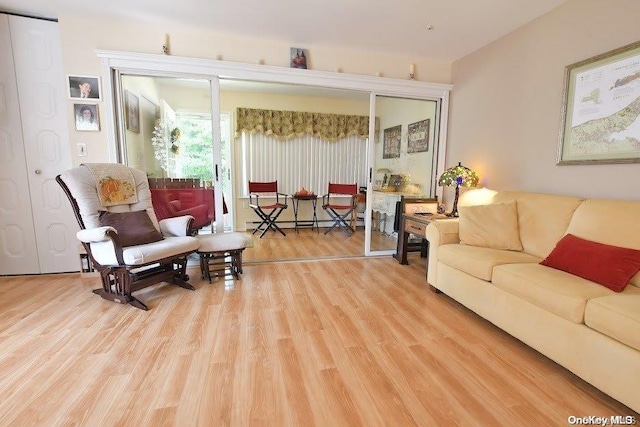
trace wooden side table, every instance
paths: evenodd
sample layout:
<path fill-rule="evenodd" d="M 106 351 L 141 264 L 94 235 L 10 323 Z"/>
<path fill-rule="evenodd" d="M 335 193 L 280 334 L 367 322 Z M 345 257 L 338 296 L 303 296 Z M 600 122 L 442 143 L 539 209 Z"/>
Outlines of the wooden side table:
<path fill-rule="evenodd" d="M 426 239 L 426 227 L 432 220 L 444 219 L 449 218 L 445 215 L 439 214 L 403 214 L 398 235 L 398 242 L 397 251 L 394 257 L 403 265 L 408 265 L 407 254 L 408 240 L 409 234 L 414 234 Z"/>
<path fill-rule="evenodd" d="M 317 202 L 318 196 L 315 194 L 300 195 L 299 193 L 291 195 L 293 207 L 294 215 L 295 229 L 297 234 L 299 227 L 311 227 L 312 231 L 315 226 L 317 232 L 319 233 L 319 228 L 317 216 Z M 312 219 L 306 221 L 298 220 L 298 215 L 299 201 L 307 200 L 312 202 L 313 214 Z"/>

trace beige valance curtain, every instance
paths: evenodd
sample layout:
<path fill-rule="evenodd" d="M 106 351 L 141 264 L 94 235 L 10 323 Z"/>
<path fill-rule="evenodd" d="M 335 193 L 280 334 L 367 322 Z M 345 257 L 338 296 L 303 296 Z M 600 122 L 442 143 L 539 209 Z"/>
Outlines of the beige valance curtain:
<path fill-rule="evenodd" d="M 236 127 L 236 138 L 243 132 L 253 133 L 258 132 L 273 136 L 279 140 L 286 140 L 308 134 L 331 141 L 355 135 L 365 140 L 369 133 L 369 116 L 330 114 L 290 111 L 284 111 L 244 108 L 237 108 Z"/>

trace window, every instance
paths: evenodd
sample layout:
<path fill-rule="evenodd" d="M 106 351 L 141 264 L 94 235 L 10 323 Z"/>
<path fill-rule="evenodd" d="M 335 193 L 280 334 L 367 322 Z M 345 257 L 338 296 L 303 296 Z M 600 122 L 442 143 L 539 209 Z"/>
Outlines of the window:
<path fill-rule="evenodd" d="M 292 194 L 303 187 L 320 195 L 325 194 L 329 183 L 356 183 L 360 186 L 366 186 L 366 173 L 367 141 L 356 136 L 352 136 L 332 142 L 308 135 L 284 141 L 280 141 L 271 136 L 258 133 L 242 132 L 240 140 L 240 149 L 242 157 L 243 196 L 248 196 L 248 181 L 278 181 L 279 191 Z"/>

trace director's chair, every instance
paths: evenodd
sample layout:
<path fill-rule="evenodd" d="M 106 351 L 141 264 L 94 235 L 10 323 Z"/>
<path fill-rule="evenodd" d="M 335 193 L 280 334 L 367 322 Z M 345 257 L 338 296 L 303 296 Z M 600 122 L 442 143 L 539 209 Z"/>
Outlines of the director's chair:
<path fill-rule="evenodd" d="M 258 227 L 253 232 L 254 235 L 257 231 L 262 231 L 259 237 L 262 238 L 269 229 L 280 232 L 283 236 L 287 236 L 276 224 L 277 219 L 283 211 L 288 207 L 287 202 L 288 195 L 278 192 L 278 186 L 277 181 L 269 182 L 253 182 L 249 181 L 249 194 L 250 202 L 249 206 L 255 211 L 262 221 Z M 260 204 L 260 195 L 272 197 L 274 194 L 276 198 L 275 203 L 267 204 Z M 284 198 L 283 202 L 279 201 L 282 196 Z"/>
<path fill-rule="evenodd" d="M 357 184 L 341 184 L 329 183 L 327 194 L 323 196 L 323 202 L 322 207 L 334 221 L 333 225 L 325 231 L 326 235 L 338 226 L 349 236 L 352 234 L 353 230 L 346 221 L 355 209 L 357 205 L 358 189 Z M 348 204 L 341 202 L 336 203 L 336 196 L 343 196 L 346 195 L 351 196 Z"/>

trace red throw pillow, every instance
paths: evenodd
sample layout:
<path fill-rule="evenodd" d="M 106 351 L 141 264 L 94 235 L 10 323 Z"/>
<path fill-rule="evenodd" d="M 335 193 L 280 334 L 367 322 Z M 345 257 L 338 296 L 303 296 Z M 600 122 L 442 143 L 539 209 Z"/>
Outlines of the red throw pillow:
<path fill-rule="evenodd" d="M 557 244 L 547 258 L 539 264 L 565 271 L 605 286 L 617 292 L 621 292 L 627 285 L 633 276 L 640 271 L 640 250 L 612 246 L 579 238 L 571 234 L 566 234 Z"/>
<path fill-rule="evenodd" d="M 143 211 L 122 212 L 121 213 L 102 211 L 99 216 L 99 221 L 102 226 L 112 226 L 118 233 L 119 239 L 123 247 L 151 243 L 163 240 L 162 234 L 156 229 L 147 212 Z"/>

